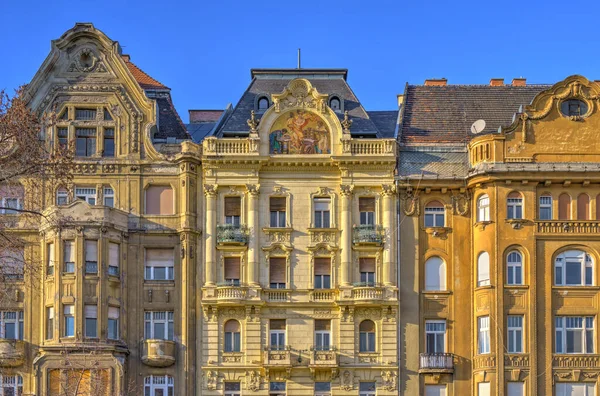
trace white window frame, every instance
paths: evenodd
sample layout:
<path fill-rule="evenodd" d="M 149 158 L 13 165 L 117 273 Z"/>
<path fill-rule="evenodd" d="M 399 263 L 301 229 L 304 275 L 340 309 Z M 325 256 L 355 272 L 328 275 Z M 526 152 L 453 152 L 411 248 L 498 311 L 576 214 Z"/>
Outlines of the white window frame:
<path fill-rule="evenodd" d="M 0 395 L 8 394 L 17 395 L 23 395 L 23 380 L 22 376 L 17 374 L 15 375 L 4 375 L 0 374 Z M 10 393 L 7 391 L 13 391 Z"/>
<path fill-rule="evenodd" d="M 518 251 L 511 251 L 507 256 L 507 271 L 506 273 L 507 285 L 523 285 L 523 255 Z M 520 283 L 517 276 L 517 271 L 520 276 Z"/>
<path fill-rule="evenodd" d="M 161 395 L 165 396 L 174 394 L 174 377 L 167 375 L 161 376 L 151 375 L 144 378 L 144 394 L 146 394 L 146 391 L 149 391 L 150 396 L 155 396 L 157 391 L 162 391 Z"/>
<path fill-rule="evenodd" d="M 578 250 L 569 250 L 558 255 L 555 260 L 554 271 L 554 284 L 557 286 L 577 287 L 582 286 L 593 286 L 595 282 L 594 260 L 592 259 L 591 255 L 584 251 Z M 572 283 L 566 283 L 567 279 L 568 264 L 577 264 L 580 266 L 581 278 L 581 282 L 576 284 Z"/>
<path fill-rule="evenodd" d="M 55 310 L 53 306 L 49 307 L 46 307 L 46 313 L 45 311 L 46 317 L 45 338 L 46 340 L 50 340 L 54 338 L 54 328 Z"/>
<path fill-rule="evenodd" d="M 0 212 L 3 214 L 19 214 L 19 210 L 23 210 L 23 203 L 21 198 L 17 197 L 3 197 L 1 205 L 6 209 L 2 209 Z M 12 207 L 9 201 L 13 201 L 16 200 L 16 207 L 14 204 Z"/>
<path fill-rule="evenodd" d="M 70 246 L 69 255 L 75 260 L 75 240 L 65 240 L 62 245 L 63 249 L 63 273 L 68 274 L 75 274 L 76 268 L 75 261 L 67 261 L 68 258 L 66 252 L 66 245 Z"/>
<path fill-rule="evenodd" d="M 426 320 L 425 323 L 425 343 L 426 353 L 431 354 L 437 354 L 446 353 L 447 345 L 446 339 L 447 329 L 446 320 Z M 433 347 L 434 351 L 429 349 L 429 339 L 431 336 L 434 340 Z M 442 344 L 442 350 L 437 350 L 438 342 L 441 338 Z"/>
<path fill-rule="evenodd" d="M 121 245 L 118 243 L 113 242 L 109 242 L 109 247 L 108 270 L 108 275 L 113 276 L 119 277 L 120 275 L 120 263 Z M 117 253 L 117 261 L 115 264 L 111 259 L 111 248 L 116 245 Z"/>
<path fill-rule="evenodd" d="M 479 197 L 477 201 L 477 222 L 490 222 L 490 200 L 488 195 L 484 194 Z"/>
<path fill-rule="evenodd" d="M 539 199 L 539 220 L 552 220 L 553 218 L 553 197 L 550 195 L 542 195 Z M 549 211 L 549 216 L 542 216 L 542 209 L 550 210 Z"/>
<path fill-rule="evenodd" d="M 477 287 L 488 286 L 491 284 L 490 273 L 490 258 L 489 253 L 485 252 L 480 252 L 477 258 Z"/>
<path fill-rule="evenodd" d="M 518 198 L 507 198 L 507 219 L 523 219 L 524 215 L 523 213 L 524 209 L 523 202 L 523 198 L 522 196 Z M 517 209 L 520 208 L 520 216 L 517 217 Z"/>
<path fill-rule="evenodd" d="M 332 201 L 331 197 L 313 197 L 313 206 L 314 228 L 331 228 L 332 220 Z M 320 205 L 324 205 L 321 209 Z"/>
<path fill-rule="evenodd" d="M 120 307 L 108 307 L 108 318 L 107 335 L 107 339 L 114 340 L 118 340 L 120 337 Z M 111 328 L 113 328 L 115 334 L 111 334 Z"/>
<path fill-rule="evenodd" d="M 75 329 L 76 325 L 75 320 L 75 306 L 72 304 L 64 304 L 63 307 L 63 326 L 64 324 L 63 335 L 65 337 L 75 337 Z M 72 320 L 72 334 L 70 334 L 68 324 L 69 320 Z"/>
<path fill-rule="evenodd" d="M 232 320 L 237 322 L 240 330 L 235 332 L 224 331 L 224 352 L 241 352 L 242 350 L 241 327 L 241 323 L 235 319 L 231 319 L 224 323 L 226 324 Z M 238 338 L 237 347 L 236 346 L 236 334 L 238 335 L 237 338 Z M 226 348 L 229 344 L 230 348 Z"/>
<path fill-rule="evenodd" d="M 84 251 L 85 261 L 85 265 L 84 269 L 86 274 L 93 275 L 98 275 L 98 240 L 91 240 L 87 239 L 84 241 L 85 253 Z M 95 244 L 95 256 L 88 257 L 88 247 L 93 248 Z"/>
<path fill-rule="evenodd" d="M 171 265 L 165 266 L 147 266 L 147 249 L 145 249 L 145 259 L 144 278 L 145 280 L 168 281 L 174 281 L 175 257 L 175 250 L 170 248 L 163 248 L 166 250 L 172 250 L 173 254 L 173 261 L 170 262 Z M 155 279 L 155 268 L 165 268 L 165 279 Z"/>
<path fill-rule="evenodd" d="M 276 196 L 270 196 L 269 199 L 269 226 L 272 228 L 285 228 L 287 225 L 287 215 L 288 203 L 286 197 Z M 272 210 L 271 207 L 271 198 L 282 198 L 286 200 L 286 208 L 284 211 Z M 276 217 L 273 217 L 273 213 L 274 215 Z"/>
<path fill-rule="evenodd" d="M 447 273 L 446 262 L 441 257 L 437 256 L 432 256 L 426 260 L 425 265 L 425 291 L 443 291 L 447 290 L 447 279 L 446 281 Z"/>
<path fill-rule="evenodd" d="M 555 396 L 570 396 L 573 394 L 572 391 L 574 387 L 580 388 L 584 391 L 583 396 L 596 396 L 596 382 L 581 382 L 577 383 L 573 382 L 557 382 L 555 386 Z"/>
<path fill-rule="evenodd" d="M 315 330 L 314 338 L 315 344 L 315 350 L 330 350 L 331 346 L 331 330 Z"/>
<path fill-rule="evenodd" d="M 22 310 L 17 311 L 0 311 L 0 339 L 6 339 L 6 325 L 14 325 L 14 330 L 15 338 L 13 339 L 19 340 L 23 340 L 24 324 L 24 314 Z"/>
<path fill-rule="evenodd" d="M 84 333 L 86 338 L 98 338 L 98 309 L 97 305 L 84 305 L 84 311 L 85 315 L 84 320 Z M 90 323 L 87 323 L 89 319 Z"/>
<path fill-rule="evenodd" d="M 68 198 L 68 192 L 66 189 L 62 188 L 57 190 L 56 195 L 56 206 L 60 206 L 68 204 L 69 199 Z"/>
<path fill-rule="evenodd" d="M 366 320 L 364 320 L 359 323 L 359 353 L 375 353 L 377 350 L 377 326 L 375 325 L 375 329 L 371 332 L 372 331 L 360 331 L 360 325 Z M 363 336 L 364 333 L 364 348 L 361 349 L 361 344 L 360 340 Z M 371 321 L 372 322 L 375 324 L 375 322 Z M 368 336 L 371 335 L 373 336 Z"/>
<path fill-rule="evenodd" d="M 555 352 L 558 354 L 594 354 L 595 321 L 593 316 L 555 316 Z M 581 347 L 581 351 L 567 351 L 567 332 L 579 333 Z M 590 346 L 588 341 L 592 341 Z"/>
<path fill-rule="evenodd" d="M 156 339 L 173 341 L 175 336 L 174 333 L 174 311 L 144 311 L 144 339 Z M 164 324 L 164 334 L 155 334 L 155 324 Z M 148 334 L 148 324 L 150 327 L 150 334 Z"/>
<path fill-rule="evenodd" d="M 445 209 L 442 205 L 442 207 L 425 207 L 425 214 L 424 219 L 425 227 L 429 228 L 434 227 L 445 227 Z M 427 219 L 430 218 L 431 222 Z"/>
<path fill-rule="evenodd" d="M 286 343 L 286 330 L 282 330 L 278 329 L 274 330 L 269 329 L 269 348 L 272 350 L 285 350 L 286 346 L 285 341 Z M 274 339 L 277 342 L 273 343 Z M 287 322 L 286 325 L 287 327 Z"/>
<path fill-rule="evenodd" d="M 114 207 L 115 202 L 115 198 L 114 189 L 111 187 L 104 187 L 103 190 L 103 205 L 106 206 L 110 207 Z M 112 199 L 112 204 L 109 205 L 107 202 L 107 199 Z"/>
<path fill-rule="evenodd" d="M 96 205 L 97 201 L 97 191 L 95 187 L 75 187 L 75 198 L 78 199 L 82 200 L 86 202 L 90 205 Z"/>
<path fill-rule="evenodd" d="M 507 349 L 508 353 L 524 353 L 524 347 L 523 343 L 524 339 L 523 325 L 524 319 L 523 315 L 507 315 Z"/>
<path fill-rule="evenodd" d="M 481 316 L 477 318 L 478 328 L 477 327 L 478 333 L 478 354 L 487 354 L 491 353 L 490 325 L 490 316 Z"/>
<path fill-rule="evenodd" d="M 479 382 L 478 385 L 477 396 L 491 396 L 491 383 L 489 382 Z"/>

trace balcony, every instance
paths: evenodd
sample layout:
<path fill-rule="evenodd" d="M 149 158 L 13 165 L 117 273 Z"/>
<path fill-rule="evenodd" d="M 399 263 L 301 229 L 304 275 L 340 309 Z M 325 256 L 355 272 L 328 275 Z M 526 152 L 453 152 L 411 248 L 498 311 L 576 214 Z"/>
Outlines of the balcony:
<path fill-rule="evenodd" d="M 217 284 L 217 299 L 220 302 L 231 302 L 233 303 L 242 301 L 247 298 L 248 291 L 247 287 L 241 286 L 237 286 L 225 283 L 227 284 Z"/>
<path fill-rule="evenodd" d="M 310 292 L 310 301 L 313 302 L 333 302 L 335 299 L 335 290 L 331 289 L 316 289 Z"/>
<path fill-rule="evenodd" d="M 289 346 L 285 346 L 284 349 L 278 349 L 266 347 L 264 353 L 264 365 L 268 367 L 282 368 L 291 367 L 291 352 Z"/>
<path fill-rule="evenodd" d="M 352 298 L 357 302 L 362 302 L 360 301 L 377 303 L 383 299 L 383 288 L 373 285 L 366 283 L 355 283 L 352 292 Z"/>
<path fill-rule="evenodd" d="M 600 221 L 590 220 L 544 220 L 542 221 L 536 221 L 536 229 L 537 233 L 547 235 L 547 234 L 576 235 L 588 235 L 600 233 Z"/>
<path fill-rule="evenodd" d="M 24 341 L 20 340 L 6 339 L 0 339 L 0 367 L 17 367 L 21 365 L 25 362 L 25 345 Z"/>
<path fill-rule="evenodd" d="M 263 298 L 270 302 L 291 302 L 291 297 L 292 291 L 288 289 L 268 289 L 263 291 Z"/>
<path fill-rule="evenodd" d="M 143 341 L 143 350 L 141 359 L 144 364 L 154 367 L 167 367 L 173 365 L 176 360 L 176 344 L 174 341 L 155 339 L 148 339 Z"/>
<path fill-rule="evenodd" d="M 556 368 L 581 369 L 596 369 L 600 368 L 600 355 L 594 354 L 587 354 L 583 355 L 579 354 L 564 354 L 558 355 L 554 354 L 553 357 L 553 367 Z"/>
<path fill-rule="evenodd" d="M 419 373 L 453 373 L 454 369 L 454 355 L 450 353 L 421 353 L 420 356 Z"/>
<path fill-rule="evenodd" d="M 246 245 L 248 242 L 249 235 L 247 227 L 243 225 L 223 224 L 217 226 L 217 243 L 224 245 L 224 244 L 231 245 Z"/>
<path fill-rule="evenodd" d="M 309 365 L 310 368 L 334 368 L 338 366 L 338 354 L 334 347 L 331 347 L 327 349 L 317 349 L 313 348 Z"/>
<path fill-rule="evenodd" d="M 383 242 L 383 227 L 376 225 L 355 225 L 353 228 L 353 243 L 356 245 L 371 245 L 380 246 Z"/>

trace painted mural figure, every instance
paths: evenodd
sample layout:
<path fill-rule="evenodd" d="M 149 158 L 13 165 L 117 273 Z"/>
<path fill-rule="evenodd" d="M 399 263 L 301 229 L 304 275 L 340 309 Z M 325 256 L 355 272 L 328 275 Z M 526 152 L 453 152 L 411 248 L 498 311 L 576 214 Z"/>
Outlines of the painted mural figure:
<path fill-rule="evenodd" d="M 270 154 L 330 154 L 330 134 L 325 123 L 318 115 L 302 110 L 295 110 L 281 116 L 274 124 L 269 135 L 270 149 Z"/>

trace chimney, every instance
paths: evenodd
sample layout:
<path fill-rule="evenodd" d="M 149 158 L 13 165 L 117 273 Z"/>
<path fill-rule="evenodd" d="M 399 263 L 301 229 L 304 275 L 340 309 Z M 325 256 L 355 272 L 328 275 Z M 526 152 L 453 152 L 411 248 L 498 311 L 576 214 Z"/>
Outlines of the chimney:
<path fill-rule="evenodd" d="M 490 81 L 490 86 L 503 86 L 504 84 L 504 79 L 502 78 L 492 78 Z"/>
<path fill-rule="evenodd" d="M 447 84 L 447 79 L 445 78 L 442 78 L 438 79 L 426 79 L 424 85 L 427 86 L 446 86 Z"/>
<path fill-rule="evenodd" d="M 512 82 L 512 86 L 526 86 L 526 78 L 519 77 L 521 78 L 513 78 Z"/>
<path fill-rule="evenodd" d="M 121 55 L 124 61 L 126 62 L 130 62 L 130 55 L 126 54 L 122 54 L 124 55 Z"/>

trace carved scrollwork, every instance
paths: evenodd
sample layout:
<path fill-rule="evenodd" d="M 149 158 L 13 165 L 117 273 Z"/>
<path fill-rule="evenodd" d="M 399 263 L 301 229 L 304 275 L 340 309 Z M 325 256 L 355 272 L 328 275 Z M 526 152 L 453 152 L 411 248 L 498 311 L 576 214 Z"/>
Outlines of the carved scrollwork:
<path fill-rule="evenodd" d="M 255 370 L 250 370 L 252 371 L 246 371 L 246 388 L 252 392 L 256 392 L 260 390 L 261 382 L 262 382 L 262 378 L 259 373 Z"/>
<path fill-rule="evenodd" d="M 354 189 L 354 185 L 340 185 L 340 195 L 346 197 L 347 197 L 351 196 Z"/>
<path fill-rule="evenodd" d="M 212 196 L 210 197 L 215 197 L 217 194 L 218 185 L 204 184 L 204 193 L 207 197 Z"/>
<path fill-rule="evenodd" d="M 465 192 L 454 194 L 452 197 L 452 203 L 454 214 L 464 216 L 468 215 L 469 211 L 470 203 L 470 197 L 469 193 L 465 191 Z"/>
<path fill-rule="evenodd" d="M 416 215 L 417 217 L 420 213 L 419 204 L 418 206 L 419 201 L 418 196 L 415 192 L 411 190 L 412 191 L 407 191 L 400 194 L 401 206 L 403 213 L 407 216 L 411 216 Z"/>
<path fill-rule="evenodd" d="M 391 392 L 396 390 L 397 388 L 397 378 L 396 374 L 392 371 L 386 370 L 388 371 L 382 371 L 381 375 L 383 383 L 383 388 L 386 390 Z"/>
<path fill-rule="evenodd" d="M 276 94 L 272 95 L 275 111 L 279 112 L 288 108 L 309 108 L 314 109 L 319 112 L 324 113 L 326 109 L 326 105 L 327 95 L 319 94 L 317 91 L 308 80 L 299 78 L 291 81 L 281 94 Z"/>

